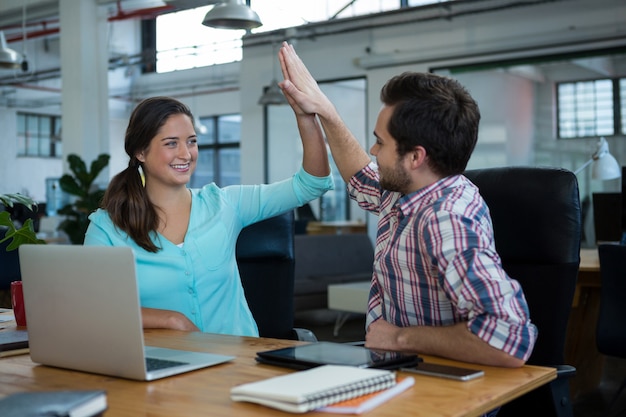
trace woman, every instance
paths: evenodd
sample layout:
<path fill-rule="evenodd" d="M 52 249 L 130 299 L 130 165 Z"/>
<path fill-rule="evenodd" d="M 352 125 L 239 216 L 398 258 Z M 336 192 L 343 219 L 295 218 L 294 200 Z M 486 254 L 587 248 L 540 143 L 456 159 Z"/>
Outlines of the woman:
<path fill-rule="evenodd" d="M 182 103 L 169 97 L 155 97 L 144 100 L 133 110 L 125 136 L 125 149 L 130 158 L 128 167 L 113 178 L 105 193 L 101 208 L 90 216 L 91 221 L 85 237 L 85 245 L 131 246 L 135 254 L 144 328 L 162 328 L 253 336 L 258 336 L 258 329 L 246 302 L 235 258 L 236 240 L 241 230 L 248 225 L 293 209 L 320 196 L 333 187 L 323 135 L 313 117 L 298 118 L 299 127 L 309 130 L 312 134 L 303 144 L 303 167 L 290 179 L 267 185 L 244 185 L 219 188 L 213 182 L 200 189 L 189 189 L 187 185 L 196 166 L 198 154 L 197 140 L 191 111 Z"/>

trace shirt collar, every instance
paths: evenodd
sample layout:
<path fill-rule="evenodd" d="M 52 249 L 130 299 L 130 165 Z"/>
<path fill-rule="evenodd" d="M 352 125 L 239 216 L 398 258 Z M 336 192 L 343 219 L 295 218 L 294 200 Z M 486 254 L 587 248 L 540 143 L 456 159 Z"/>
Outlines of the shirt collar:
<path fill-rule="evenodd" d="M 454 185 L 461 180 L 462 175 L 454 175 L 445 177 L 429 185 L 409 194 L 403 195 L 397 201 L 396 206 L 401 214 L 404 216 L 408 215 L 423 205 L 428 204 L 438 199 L 442 195 L 444 190 Z"/>

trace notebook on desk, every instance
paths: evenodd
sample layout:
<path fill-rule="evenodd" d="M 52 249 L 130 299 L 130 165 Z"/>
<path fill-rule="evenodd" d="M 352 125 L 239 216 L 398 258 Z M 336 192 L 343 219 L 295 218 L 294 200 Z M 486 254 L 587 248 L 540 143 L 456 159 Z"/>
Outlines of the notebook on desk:
<path fill-rule="evenodd" d="M 19 252 L 31 357 L 34 362 L 52 366 L 138 380 L 153 380 L 226 362 L 235 358 L 231 356 L 144 346 L 139 297 L 135 269 L 134 253 L 127 247 L 106 247 L 71 245 L 21 245 Z M 147 367 L 154 363 L 159 369 L 152 370 Z"/>

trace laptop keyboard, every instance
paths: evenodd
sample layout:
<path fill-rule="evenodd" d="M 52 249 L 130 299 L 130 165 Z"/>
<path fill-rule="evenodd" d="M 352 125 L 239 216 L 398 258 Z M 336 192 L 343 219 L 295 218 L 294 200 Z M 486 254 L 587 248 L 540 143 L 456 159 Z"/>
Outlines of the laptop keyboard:
<path fill-rule="evenodd" d="M 149 372 L 177 366 L 186 365 L 189 363 L 184 362 L 153 358 L 146 358 L 147 369 Z"/>

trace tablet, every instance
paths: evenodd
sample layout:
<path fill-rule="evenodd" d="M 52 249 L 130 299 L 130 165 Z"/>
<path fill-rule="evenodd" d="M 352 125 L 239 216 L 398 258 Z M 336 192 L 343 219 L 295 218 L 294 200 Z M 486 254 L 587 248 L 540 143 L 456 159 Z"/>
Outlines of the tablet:
<path fill-rule="evenodd" d="M 331 342 L 317 342 L 312 344 L 301 345 L 267 351 L 257 352 L 256 360 L 260 363 L 270 364 L 297 369 L 306 369 L 326 364 L 354 366 L 364 368 L 391 369 L 397 369 L 401 367 L 413 366 L 422 360 L 417 355 L 398 352 L 377 350 L 371 349 L 361 346 Z"/>

